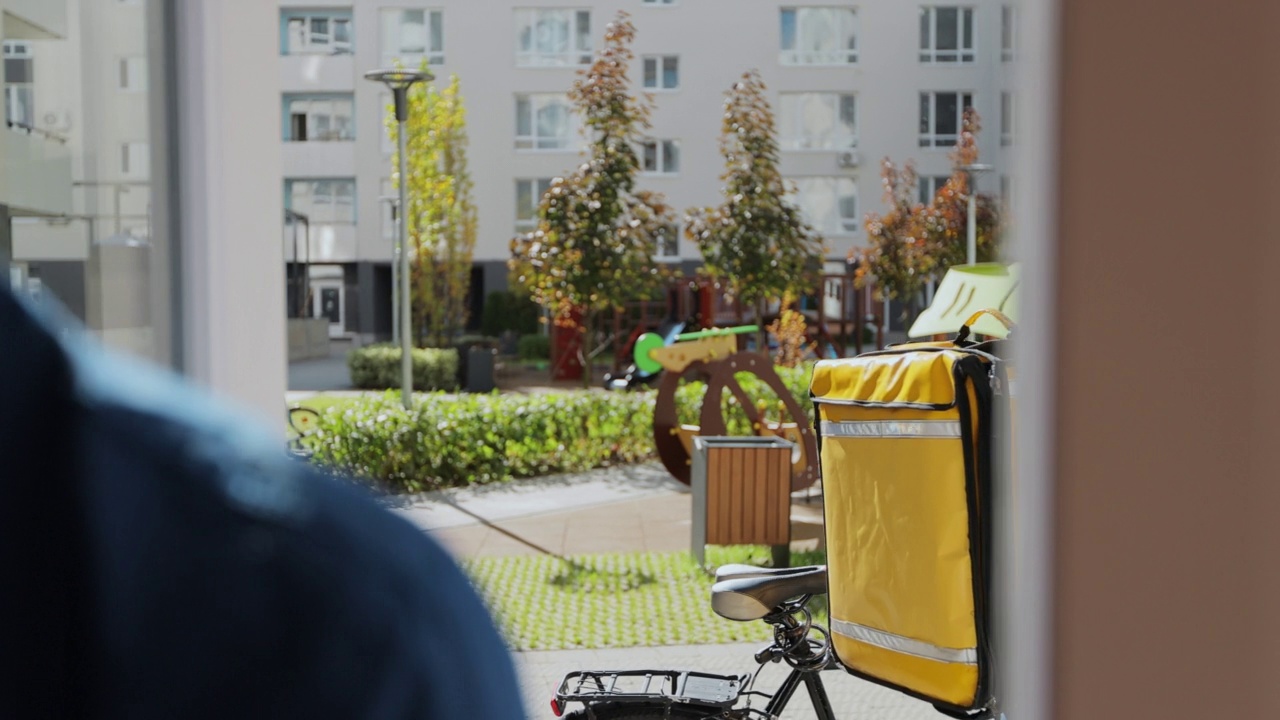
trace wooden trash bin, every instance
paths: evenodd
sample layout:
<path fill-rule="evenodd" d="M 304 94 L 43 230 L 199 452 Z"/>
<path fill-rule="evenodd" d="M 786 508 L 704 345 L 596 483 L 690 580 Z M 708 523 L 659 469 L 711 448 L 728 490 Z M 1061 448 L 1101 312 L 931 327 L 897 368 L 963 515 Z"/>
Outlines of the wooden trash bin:
<path fill-rule="evenodd" d="M 705 545 L 766 544 L 772 546 L 774 567 L 784 567 L 789 563 L 791 480 L 794 444 L 781 438 L 746 436 L 695 436 L 693 440 L 691 483 L 692 497 L 692 554 L 699 564 L 705 565 Z"/>

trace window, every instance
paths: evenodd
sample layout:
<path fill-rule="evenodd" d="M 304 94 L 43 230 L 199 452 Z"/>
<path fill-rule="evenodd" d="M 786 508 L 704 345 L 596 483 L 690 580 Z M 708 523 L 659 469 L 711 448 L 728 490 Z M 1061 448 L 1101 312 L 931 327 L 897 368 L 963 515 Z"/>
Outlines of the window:
<path fill-rule="evenodd" d="M 1014 131 L 1014 114 L 1012 93 L 1005 91 L 1001 92 L 1000 115 L 1000 142 L 1002 146 L 1008 146 L 1012 144 Z"/>
<path fill-rule="evenodd" d="M 537 210 L 542 198 L 550 187 L 552 178 L 540 178 L 538 179 L 521 179 L 515 181 L 516 193 L 516 217 L 515 228 L 517 233 L 526 233 L 535 230 L 537 226 Z"/>
<path fill-rule="evenodd" d="M 852 8 L 816 7 L 786 8 L 781 10 L 781 63 L 785 65 L 836 65 L 857 63 L 856 27 L 856 11 Z"/>
<path fill-rule="evenodd" d="M 31 44 L 6 40 L 3 44 L 4 72 L 5 119 L 10 123 L 33 127 L 35 122 L 33 79 L 33 56 Z"/>
<path fill-rule="evenodd" d="M 590 63 L 593 55 L 589 10 L 544 8 L 515 10 L 518 33 L 517 65 L 522 67 L 567 66 Z"/>
<path fill-rule="evenodd" d="M 951 147 L 957 142 L 962 122 L 964 109 L 973 105 L 973 94 L 966 92 L 922 92 L 920 96 L 920 124 L 919 147 Z"/>
<path fill-rule="evenodd" d="M 832 235 L 845 235 L 857 232 L 859 225 L 857 214 L 857 194 L 854 179 L 846 177 L 805 177 L 793 179 L 797 189 L 793 199 L 801 209 L 807 222 L 822 233 Z"/>
<path fill-rule="evenodd" d="M 677 89 L 679 85 L 679 56 L 669 55 L 671 56 L 647 56 L 642 58 L 643 87 L 647 89 L 660 89 L 664 90 Z"/>
<path fill-rule="evenodd" d="M 353 94 L 308 95 L 286 94 L 284 98 L 284 114 L 286 122 L 283 140 L 293 142 L 346 141 L 355 140 L 353 116 Z"/>
<path fill-rule="evenodd" d="M 577 130 L 576 117 L 573 113 L 566 96 L 558 94 L 521 94 L 516 96 L 516 149 L 533 150 L 564 150 L 572 148 Z"/>
<path fill-rule="evenodd" d="M 1003 5 L 1001 9 L 1001 58 L 1004 63 L 1014 60 L 1016 48 L 1015 44 L 1016 36 L 1016 13 L 1014 7 L 1010 5 Z"/>
<path fill-rule="evenodd" d="M 133 142 L 127 142 L 122 145 L 121 168 L 121 175 L 128 178 L 146 178 L 149 174 L 149 143 L 138 141 Z"/>
<path fill-rule="evenodd" d="M 857 147 L 855 95 L 851 94 L 835 93 L 780 93 L 779 100 L 780 143 L 784 150 L 839 150 Z"/>
<path fill-rule="evenodd" d="M 672 261 L 680 259 L 679 245 L 680 227 L 675 224 L 667 224 L 658 229 L 656 237 L 656 252 L 655 259 Z"/>
<path fill-rule="evenodd" d="M 382 237 L 386 239 L 393 239 L 397 238 L 396 215 L 396 205 L 398 201 L 397 192 L 390 178 L 383 178 L 380 182 L 379 208 L 380 212 Z"/>
<path fill-rule="evenodd" d="M 1014 190 L 1010 176 L 1001 174 L 999 179 L 1000 185 L 1000 200 L 1003 207 L 1007 210 L 1013 201 L 1013 194 Z"/>
<path fill-rule="evenodd" d="M 119 89 L 131 92 L 143 92 L 147 90 L 147 82 L 146 59 L 140 56 L 121 58 L 119 62 Z"/>
<path fill-rule="evenodd" d="M 299 54 L 350 54 L 353 50 L 352 19 L 350 11 L 333 11 L 313 10 L 291 11 L 282 11 L 282 54 L 288 55 Z"/>
<path fill-rule="evenodd" d="M 381 23 L 381 67 L 393 67 L 398 60 L 404 67 L 417 68 L 424 59 L 430 64 L 444 64 L 444 52 L 442 11 L 418 9 L 384 9 L 380 11 Z"/>
<path fill-rule="evenodd" d="M 652 140 L 641 143 L 641 166 L 643 172 L 659 174 L 675 174 L 679 172 L 679 142 L 672 140 Z"/>
<path fill-rule="evenodd" d="M 355 179 L 285 179 L 285 208 L 306 215 L 313 225 L 326 224 L 353 224 L 356 220 L 354 200 L 355 192 Z"/>
<path fill-rule="evenodd" d="M 925 7 L 920 9 L 920 48 L 919 61 L 926 63 L 971 63 L 975 61 L 974 40 L 974 12 L 972 8 L 949 7 Z"/>
<path fill-rule="evenodd" d="M 945 175 L 940 175 L 938 176 L 921 176 L 918 178 L 919 196 L 919 202 L 926 205 L 932 202 L 938 191 L 942 189 L 951 176 Z"/>

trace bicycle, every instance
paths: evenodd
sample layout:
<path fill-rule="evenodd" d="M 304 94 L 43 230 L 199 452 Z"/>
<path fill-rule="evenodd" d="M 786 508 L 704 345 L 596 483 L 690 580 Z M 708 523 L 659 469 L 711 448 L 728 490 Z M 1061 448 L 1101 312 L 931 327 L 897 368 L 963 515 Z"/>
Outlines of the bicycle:
<path fill-rule="evenodd" d="M 837 720 L 819 673 L 841 667 L 831 648 L 828 629 L 814 622 L 807 605 L 814 596 L 827 593 L 827 566 L 772 569 L 730 564 L 717 569 L 711 593 L 712 610 L 725 619 L 743 622 L 759 620 L 773 626 L 773 642 L 753 656 L 759 668 L 751 674 L 723 675 L 681 670 L 578 671 L 567 674 L 556 690 L 552 705 L 553 713 L 568 720 L 739 720 L 778 718 L 803 683 L 818 720 Z M 785 661 L 792 670 L 772 694 L 754 689 L 755 680 L 767 663 Z M 986 711 L 960 716 L 938 709 L 942 713 L 971 720 L 990 720 L 1001 716 L 993 703 Z M 768 699 L 763 709 L 750 706 L 754 698 Z M 583 705 L 568 715 L 563 714 L 571 702 Z M 821 639 L 810 636 L 814 630 L 821 634 Z"/>
<path fill-rule="evenodd" d="M 771 569 L 742 565 L 726 565 L 717 569 L 711 597 L 712 609 L 720 616 L 737 621 L 761 620 L 774 627 L 773 642 L 754 656 L 761 668 L 768 662 L 786 661 L 793 669 L 773 695 L 754 689 L 756 673 L 733 676 L 672 670 L 580 671 L 567 674 L 556 691 L 553 709 L 559 717 L 569 703 L 580 703 L 584 706 L 565 717 L 578 720 L 646 720 L 654 718 L 716 718 L 733 719 L 777 716 L 788 704 L 798 687 L 804 684 L 820 720 L 836 720 L 818 672 L 835 666 L 824 627 L 815 624 L 806 606 L 813 596 L 826 593 L 826 566 Z M 750 700 L 755 697 L 769 698 L 764 709 L 750 708 Z M 809 636 L 815 629 L 823 635 L 823 641 Z M 745 698 L 748 706 L 736 707 Z"/>

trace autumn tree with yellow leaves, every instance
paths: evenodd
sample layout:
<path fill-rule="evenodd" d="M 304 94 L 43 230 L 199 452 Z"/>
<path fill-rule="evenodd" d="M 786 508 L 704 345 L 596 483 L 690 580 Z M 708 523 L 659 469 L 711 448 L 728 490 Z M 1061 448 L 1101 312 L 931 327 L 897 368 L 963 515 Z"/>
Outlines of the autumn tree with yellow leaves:
<path fill-rule="evenodd" d="M 457 75 L 442 90 L 432 85 L 415 85 L 408 94 L 409 119 L 406 125 L 407 208 L 403 210 L 410 254 L 411 324 L 416 345 L 445 346 L 467 326 L 467 305 L 478 217 L 471 195 L 472 183 L 467 168 L 466 115 Z M 394 143 L 398 143 L 398 126 L 391 108 L 386 121 Z M 397 172 L 391 179 L 396 188 L 401 181 Z M 398 169 L 398 156 L 392 159 Z"/>

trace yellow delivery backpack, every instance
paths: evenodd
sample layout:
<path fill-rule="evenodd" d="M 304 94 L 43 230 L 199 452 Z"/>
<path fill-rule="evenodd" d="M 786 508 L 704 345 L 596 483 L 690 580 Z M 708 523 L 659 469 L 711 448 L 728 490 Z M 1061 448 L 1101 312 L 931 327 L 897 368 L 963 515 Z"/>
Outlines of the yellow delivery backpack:
<path fill-rule="evenodd" d="M 989 621 L 991 543 L 990 510 L 994 404 L 1003 398 L 1004 368 L 989 346 L 965 341 L 979 313 L 970 318 L 955 341 L 901 345 L 847 359 L 819 361 L 814 370 L 810 391 L 815 405 L 824 498 L 832 646 L 839 661 L 851 673 L 932 702 L 938 709 L 959 715 L 986 707 L 991 699 L 991 659 Z"/>

